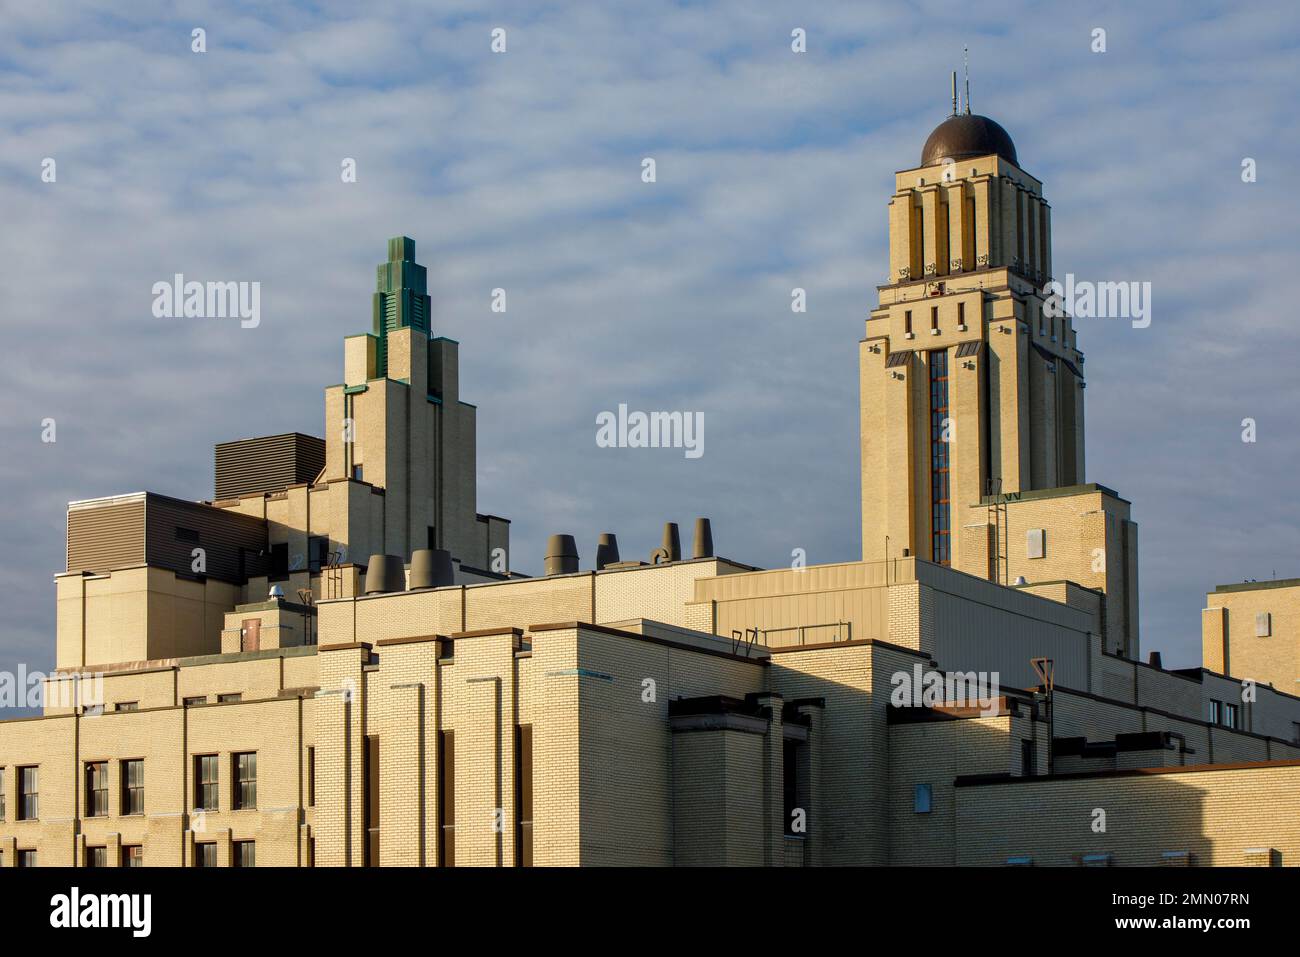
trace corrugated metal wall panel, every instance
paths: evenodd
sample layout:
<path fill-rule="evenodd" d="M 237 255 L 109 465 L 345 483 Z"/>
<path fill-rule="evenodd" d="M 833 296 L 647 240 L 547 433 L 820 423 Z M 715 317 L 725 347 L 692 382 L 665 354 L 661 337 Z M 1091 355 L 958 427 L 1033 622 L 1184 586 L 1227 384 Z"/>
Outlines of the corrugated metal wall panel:
<path fill-rule="evenodd" d="M 204 548 L 206 575 L 226 582 L 241 583 L 249 576 L 265 574 L 267 534 L 264 520 L 199 503 L 189 502 L 149 493 L 71 503 L 68 512 L 67 571 L 103 572 L 145 564 L 187 575 L 195 575 L 193 549 Z"/>
<path fill-rule="evenodd" d="M 72 503 L 67 514 L 67 571 L 98 571 L 143 564 L 145 560 L 145 497 L 141 495 L 93 503 Z"/>
<path fill-rule="evenodd" d="M 300 433 L 288 433 L 279 435 L 246 439 L 216 444 L 214 451 L 214 495 L 217 500 L 236 498 L 242 495 L 279 491 L 290 485 L 311 482 L 325 465 L 325 442 L 320 438 Z"/>
<path fill-rule="evenodd" d="M 206 574 L 221 580 L 242 583 L 248 576 L 266 574 L 267 558 L 259 554 L 267 545 L 266 523 L 261 520 L 225 509 L 149 494 L 147 507 L 145 556 L 148 564 L 186 574 L 193 574 L 193 550 L 199 546 L 205 550 Z M 198 541 L 180 537 L 177 528 L 198 533 Z"/>

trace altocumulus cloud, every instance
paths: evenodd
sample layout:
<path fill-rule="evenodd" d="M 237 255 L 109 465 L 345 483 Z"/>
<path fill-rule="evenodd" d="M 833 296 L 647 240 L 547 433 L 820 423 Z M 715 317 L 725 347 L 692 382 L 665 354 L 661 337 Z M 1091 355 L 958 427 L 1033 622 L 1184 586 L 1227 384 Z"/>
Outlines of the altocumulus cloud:
<path fill-rule="evenodd" d="M 0 668 L 51 664 L 54 611 L 50 575 L 63 566 L 62 514 L 67 500 L 144 488 L 194 499 L 210 496 L 212 442 L 280 430 L 322 431 L 321 387 L 338 379 L 342 336 L 368 329 L 373 268 L 389 235 L 412 235 L 429 270 L 437 333 L 461 340 L 463 396 L 479 406 L 480 509 L 513 517 L 514 565 L 537 572 L 545 535 L 563 529 L 589 549 L 601 529 L 617 530 L 629 555 L 650 551 L 661 522 L 710 514 L 722 553 L 761 565 L 785 564 L 799 547 L 815 563 L 858 556 L 856 345 L 886 269 L 886 210 L 894 170 L 913 165 L 926 134 L 946 114 L 946 75 L 971 45 L 975 109 L 1003 122 L 1052 203 L 1057 272 L 1154 283 L 1153 325 L 1080 323 L 1088 363 L 1089 475 L 1131 498 L 1142 531 L 1143 641 L 1180 665 L 1198 661 L 1201 593 L 1216 582 L 1297 572 L 1297 514 L 1288 481 L 1300 459 L 1288 409 L 1295 408 L 1297 340 L 1286 277 L 1300 204 L 1284 183 L 1298 144 L 1289 92 L 1300 22 L 1290 7 L 1243 11 L 1180 3 L 1076 5 L 1045 22 L 1032 3 L 990 4 L 953 19 L 939 5 L 831 3 L 761 8 L 737 0 L 669 8 L 572 4 L 354 4 L 62 4 L 52 9 L 8 5 L 0 45 L 0 309 L 8 342 L 0 357 L 7 413 L 0 421 L 0 571 L 7 585 Z M 706 456 L 611 454 L 594 443 L 593 416 L 622 402 L 635 409 L 698 410 L 710 420 Z M 173 274 L 262 284 L 261 323 L 154 320 L 150 288 Z M 1238 422 L 1257 418 L 1259 443 L 1242 445 Z M 808 313 L 790 313 L 790 289 L 807 289 Z M 1089 31 L 1107 28 L 1108 52 L 1089 52 Z M 492 28 L 507 29 L 508 53 L 489 53 Z M 57 419 L 58 443 L 40 444 L 40 421 Z M 58 183 L 40 183 L 42 158 L 57 159 Z M 790 53 L 792 28 L 808 31 L 808 53 Z M 192 28 L 206 29 L 208 53 L 190 53 Z M 1240 183 L 1244 156 L 1258 162 L 1259 182 Z M 357 183 L 339 181 L 343 158 L 357 160 Z M 656 158 L 657 183 L 640 182 L 645 156 Z M 489 310 L 492 289 L 507 290 L 507 312 Z"/>

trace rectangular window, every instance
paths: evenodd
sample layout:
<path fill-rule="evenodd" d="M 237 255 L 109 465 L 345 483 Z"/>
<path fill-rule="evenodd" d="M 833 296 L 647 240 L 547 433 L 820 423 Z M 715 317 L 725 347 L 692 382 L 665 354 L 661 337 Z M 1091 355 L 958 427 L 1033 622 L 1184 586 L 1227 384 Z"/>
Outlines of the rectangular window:
<path fill-rule="evenodd" d="M 314 747 L 307 748 L 307 807 L 315 807 L 315 786 L 316 776 L 315 753 Z"/>
<path fill-rule="evenodd" d="M 142 815 L 144 811 L 144 778 L 143 759 L 130 759 L 121 762 L 121 775 L 122 807 L 121 814 L 126 815 Z"/>
<path fill-rule="evenodd" d="M 802 826 L 797 828 L 796 824 L 803 825 L 799 819 L 805 817 L 801 806 L 799 766 L 800 757 L 799 742 L 794 740 L 783 740 L 783 782 L 784 834 L 803 836 L 806 832 Z"/>
<path fill-rule="evenodd" d="M 328 536 L 309 536 L 308 543 L 309 569 L 312 573 L 317 573 L 328 563 L 329 541 Z"/>
<path fill-rule="evenodd" d="M 912 331 L 912 310 L 906 310 L 904 317 L 904 331 L 906 335 L 911 335 Z"/>
<path fill-rule="evenodd" d="M 927 814 L 931 813 L 932 807 L 932 785 L 928 784 L 916 784 L 914 790 L 914 812 L 918 814 Z"/>
<path fill-rule="evenodd" d="M 216 811 L 218 807 L 218 792 L 219 774 L 218 755 L 196 755 L 194 776 L 195 786 L 194 810 Z"/>
<path fill-rule="evenodd" d="M 1025 776 L 1034 776 L 1036 772 L 1036 750 L 1033 741 L 1028 739 L 1022 739 L 1022 774 Z"/>
<path fill-rule="evenodd" d="M 352 476 L 353 480 L 360 482 L 364 481 L 363 477 L 364 473 L 362 465 L 358 464 L 353 466 L 352 471 Z"/>
<path fill-rule="evenodd" d="M 937 333 L 939 330 L 939 310 L 937 306 L 931 306 L 931 329 L 933 333 Z"/>
<path fill-rule="evenodd" d="M 207 703 L 207 696 L 192 696 L 183 698 L 183 706 L 188 707 L 204 705 Z"/>
<path fill-rule="evenodd" d="M 127 845 L 122 847 L 121 852 L 122 856 L 121 867 L 139 867 L 143 866 L 143 848 L 139 845 Z"/>
<path fill-rule="evenodd" d="M 22 849 L 17 852 L 17 866 L 25 868 L 33 868 L 37 866 L 37 852 L 33 849 Z"/>
<path fill-rule="evenodd" d="M 1232 729 L 1238 728 L 1238 718 L 1239 710 L 1238 705 L 1230 703 L 1225 703 L 1223 707 L 1223 723 L 1225 727 Z"/>
<path fill-rule="evenodd" d="M 917 242 L 914 262 L 916 266 L 912 275 L 911 279 L 919 279 L 923 277 L 925 268 L 925 251 L 926 247 L 925 238 L 926 217 L 924 207 L 914 211 L 917 228 Z"/>
<path fill-rule="evenodd" d="M 454 845 L 455 841 L 455 781 L 454 764 L 455 760 L 454 731 L 439 732 L 438 755 L 439 805 L 438 814 L 439 836 L 438 865 L 444 867 L 453 867 L 455 863 Z"/>
<path fill-rule="evenodd" d="M 206 843 L 199 843 L 195 845 L 194 866 L 200 868 L 213 868 L 217 867 L 217 844 L 210 842 Z"/>
<path fill-rule="evenodd" d="M 1216 725 L 1221 723 L 1221 702 L 1211 699 L 1208 703 L 1208 707 L 1207 720 L 1211 723 Z"/>
<path fill-rule="evenodd" d="M 957 320 L 959 326 L 965 326 L 965 306 L 964 302 L 959 302 L 957 305 Z"/>
<path fill-rule="evenodd" d="M 37 820 L 39 815 L 39 795 L 38 766 L 18 767 L 18 820 Z"/>
<path fill-rule="evenodd" d="M 365 739 L 362 770 L 364 783 L 363 802 L 363 819 L 366 832 L 366 843 L 364 851 L 364 866 L 379 866 L 380 812 L 380 782 L 379 739 L 377 735 L 368 735 Z"/>
<path fill-rule="evenodd" d="M 175 526 L 175 536 L 177 541 L 194 544 L 198 544 L 200 541 L 199 533 L 195 530 L 179 526 Z"/>
<path fill-rule="evenodd" d="M 247 841 L 237 841 L 233 843 L 232 854 L 232 867 L 255 867 L 255 841 Z"/>
<path fill-rule="evenodd" d="M 271 545 L 270 554 L 270 562 L 268 574 L 268 578 L 273 581 L 287 579 L 289 570 L 288 543 L 279 543 Z"/>
<path fill-rule="evenodd" d="M 6 784 L 5 769 L 0 767 L 0 821 L 6 820 Z M 1300 741 L 1300 724 L 1297 724 L 1297 740 Z"/>
<path fill-rule="evenodd" d="M 241 701 L 242 697 L 242 693 L 226 693 L 218 695 L 218 703 L 235 703 Z"/>
<path fill-rule="evenodd" d="M 522 725 L 515 728 L 515 801 L 517 820 L 516 826 L 515 859 L 516 866 L 529 867 L 533 866 L 533 758 L 532 725 Z"/>
<path fill-rule="evenodd" d="M 931 448 L 931 560 L 937 564 L 951 565 L 950 538 L 949 444 L 950 437 L 947 350 L 934 350 L 929 352 Z"/>
<path fill-rule="evenodd" d="M 963 270 L 971 270 L 978 268 L 979 264 L 974 255 L 975 237 L 978 233 L 978 226 L 976 216 L 976 203 L 974 197 L 966 199 L 966 220 L 968 225 L 964 232 Z"/>
<path fill-rule="evenodd" d="M 117 712 L 133 712 L 138 710 L 138 702 L 134 701 L 129 701 L 127 702 L 119 702 L 114 705 L 114 710 Z"/>
<path fill-rule="evenodd" d="M 1271 636 L 1271 613 L 1267 612 L 1258 612 L 1256 615 L 1256 637 L 1267 637 Z"/>
<path fill-rule="evenodd" d="M 104 868 L 108 866 L 107 861 L 107 847 L 104 846 L 86 847 L 86 857 L 85 866 L 91 868 Z"/>
<path fill-rule="evenodd" d="M 233 755 L 233 760 L 235 787 L 233 794 L 234 802 L 233 806 L 234 810 L 256 809 L 256 752 L 246 752 Z"/>

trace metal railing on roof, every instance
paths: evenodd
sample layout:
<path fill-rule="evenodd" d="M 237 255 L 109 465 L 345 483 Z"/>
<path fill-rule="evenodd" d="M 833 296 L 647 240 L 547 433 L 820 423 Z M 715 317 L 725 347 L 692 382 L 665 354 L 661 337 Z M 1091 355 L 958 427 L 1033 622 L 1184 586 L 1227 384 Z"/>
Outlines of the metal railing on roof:
<path fill-rule="evenodd" d="M 759 643 L 769 647 L 786 647 L 847 641 L 852 640 L 852 622 L 842 620 L 829 623 L 804 625 L 767 629 L 753 629 Z M 789 638 L 775 637 L 789 634 Z M 738 633 L 733 631 L 733 637 Z"/>

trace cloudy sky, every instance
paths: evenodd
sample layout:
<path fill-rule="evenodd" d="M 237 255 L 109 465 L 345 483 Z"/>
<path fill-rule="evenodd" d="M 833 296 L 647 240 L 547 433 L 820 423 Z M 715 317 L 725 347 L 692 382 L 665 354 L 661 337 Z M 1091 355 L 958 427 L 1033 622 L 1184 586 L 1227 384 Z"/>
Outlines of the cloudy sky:
<path fill-rule="evenodd" d="M 925 136 L 948 112 L 948 75 L 970 45 L 974 110 L 1002 122 L 1052 203 L 1057 274 L 1153 283 L 1152 325 L 1080 319 L 1078 339 L 1088 358 L 1088 476 L 1130 499 L 1141 532 L 1142 644 L 1180 667 L 1199 663 L 1199 608 L 1215 583 L 1300 575 L 1297 409 L 1300 342 L 1295 306 L 1298 11 L 1290 4 L 1036 3 L 469 3 L 4 3 L 0 2 L 0 368 L 2 669 L 53 664 L 55 575 L 64 565 L 66 501 L 143 489 L 194 499 L 211 498 L 214 442 L 296 429 L 323 435 L 322 387 L 341 380 L 342 336 L 368 330 L 375 270 L 390 235 L 411 235 L 430 274 L 435 332 L 461 341 L 462 397 L 479 406 L 479 510 L 513 518 L 513 567 L 537 573 L 547 533 L 573 532 L 589 562 L 599 531 L 617 531 L 625 557 L 647 556 L 664 521 L 711 515 L 720 553 L 758 566 L 788 565 L 793 547 L 818 564 L 859 557 L 856 346 L 886 270 L 886 210 L 894 171 L 915 165 Z M 594 416 L 617 405 L 702 411 L 706 454 L 597 448 Z M 261 323 L 153 318 L 151 286 L 179 271 L 192 278 L 261 282 Z M 790 312 L 793 286 L 808 290 L 807 314 Z M 507 313 L 490 311 L 491 290 L 507 290 Z M 641 182 L 642 158 L 656 159 L 657 183 Z M 807 53 L 791 52 L 792 29 L 807 30 Z M 1241 442 L 1244 417 L 1257 420 L 1258 442 Z M 57 442 L 41 443 L 44 418 L 57 420 Z M 492 29 L 506 30 L 506 53 L 490 51 Z M 1245 157 L 1257 161 L 1258 182 L 1241 182 Z M 207 53 L 191 52 L 193 28 L 205 29 Z M 356 159 L 357 182 L 341 182 L 343 159 Z M 1106 30 L 1106 53 L 1091 52 L 1093 28 Z M 41 182 L 43 159 L 56 160 L 56 182 Z"/>

